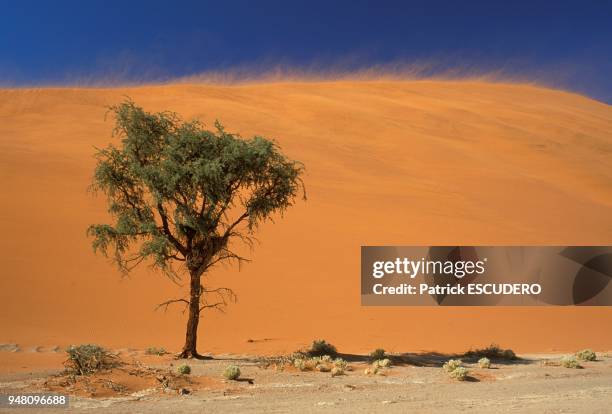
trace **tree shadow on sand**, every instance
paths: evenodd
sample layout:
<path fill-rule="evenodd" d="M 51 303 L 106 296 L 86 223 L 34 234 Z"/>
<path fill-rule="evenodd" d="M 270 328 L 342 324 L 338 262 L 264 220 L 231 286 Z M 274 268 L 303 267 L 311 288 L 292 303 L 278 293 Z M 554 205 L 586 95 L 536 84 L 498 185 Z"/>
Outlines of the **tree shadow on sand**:
<path fill-rule="evenodd" d="M 451 359 L 460 359 L 467 363 L 476 363 L 483 356 L 469 352 L 461 354 L 449 354 L 434 352 L 422 352 L 418 353 L 404 353 L 386 356 L 397 366 L 410 365 L 420 367 L 442 367 L 444 363 Z M 490 358 L 492 363 L 502 365 L 507 365 L 530 364 L 535 363 L 538 361 L 516 357 L 512 359 L 496 358 Z M 371 362 L 370 356 L 366 355 L 338 353 L 338 356 L 349 362 L 362 362 L 366 363 Z"/>

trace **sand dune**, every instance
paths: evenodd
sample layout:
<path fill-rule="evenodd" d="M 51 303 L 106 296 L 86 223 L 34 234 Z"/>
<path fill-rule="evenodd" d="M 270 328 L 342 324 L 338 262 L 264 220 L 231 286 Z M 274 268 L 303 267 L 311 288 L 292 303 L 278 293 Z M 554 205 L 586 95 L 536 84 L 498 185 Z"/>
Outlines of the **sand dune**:
<path fill-rule="evenodd" d="M 172 109 L 187 118 L 197 117 L 210 125 L 217 117 L 232 131 L 247 136 L 259 134 L 277 139 L 287 154 L 306 163 L 308 199 L 286 213 L 284 218 L 262 228 L 252 262 L 242 268 L 218 268 L 208 277 L 212 284 L 234 287 L 240 299 L 226 314 L 206 313 L 200 331 L 202 352 L 272 353 L 290 351 L 320 336 L 348 352 L 364 352 L 380 346 L 393 351 L 421 350 L 457 351 L 495 341 L 521 352 L 568 350 L 587 346 L 597 349 L 612 349 L 612 308 L 361 308 L 359 293 L 359 246 L 365 244 L 611 244 L 612 235 L 612 107 L 574 94 L 524 85 L 436 81 L 386 82 L 348 82 L 286 83 L 233 86 L 176 85 L 110 89 L 21 89 L 0 91 L 0 229 L 0 273 L 0 342 L 37 345 L 95 342 L 114 347 L 163 346 L 177 350 L 182 343 L 186 315 L 177 307 L 165 313 L 152 311 L 156 304 L 181 295 L 181 289 L 145 267 L 124 281 L 105 259 L 93 254 L 84 232 L 89 224 L 106 220 L 105 200 L 87 193 L 94 163 L 93 148 L 111 142 L 112 120 L 104 120 L 105 106 L 129 96 L 149 111 Z"/>

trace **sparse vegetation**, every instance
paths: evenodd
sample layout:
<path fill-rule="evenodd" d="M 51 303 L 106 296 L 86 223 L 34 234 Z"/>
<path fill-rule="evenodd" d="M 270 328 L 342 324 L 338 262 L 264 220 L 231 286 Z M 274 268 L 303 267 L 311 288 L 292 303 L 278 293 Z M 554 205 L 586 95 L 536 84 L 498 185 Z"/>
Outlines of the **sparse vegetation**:
<path fill-rule="evenodd" d="M 595 361 L 597 358 L 597 354 L 590 349 L 585 349 L 576 353 L 576 357 L 580 360 L 585 361 Z"/>
<path fill-rule="evenodd" d="M 145 350 L 145 354 L 150 355 L 155 355 L 162 356 L 168 353 L 163 347 L 158 348 L 156 347 L 150 347 Z"/>
<path fill-rule="evenodd" d="M 481 349 L 471 350 L 465 353 L 464 356 L 468 358 L 480 358 L 484 357 L 488 358 L 492 360 L 496 359 L 501 360 L 516 360 L 517 358 L 516 354 L 510 349 L 503 349 L 494 343 L 489 346 Z"/>
<path fill-rule="evenodd" d="M 448 374 L 452 378 L 457 380 L 462 381 L 466 379 L 469 373 L 468 369 L 464 367 L 462 361 L 458 359 L 451 359 L 443 364 L 443 368 Z"/>
<path fill-rule="evenodd" d="M 483 369 L 489 369 L 491 366 L 491 362 L 489 358 L 485 357 L 479 359 L 478 362 L 479 367 Z"/>
<path fill-rule="evenodd" d="M 177 372 L 182 375 L 189 375 L 191 372 L 191 368 L 190 366 L 186 364 L 182 364 L 177 367 Z"/>
<path fill-rule="evenodd" d="M 333 362 L 334 367 L 342 369 L 343 371 L 347 369 L 348 367 L 348 362 L 345 360 L 341 358 L 336 358 Z"/>
<path fill-rule="evenodd" d="M 379 367 L 384 368 L 388 368 L 391 366 L 391 362 L 390 359 L 386 358 L 385 358 L 377 361 Z"/>
<path fill-rule="evenodd" d="M 380 348 L 376 349 L 369 354 L 370 361 L 374 361 L 381 360 L 386 358 L 386 353 L 384 349 Z"/>
<path fill-rule="evenodd" d="M 449 372 L 450 377 L 459 381 L 464 381 L 467 377 L 469 373 L 468 369 L 464 367 L 460 366 Z"/>
<path fill-rule="evenodd" d="M 69 372 L 71 372 L 77 375 L 89 375 L 101 370 L 112 368 L 117 365 L 117 360 L 115 356 L 111 354 L 101 346 L 93 344 L 84 344 L 76 346 L 72 345 L 66 351 L 68 355 L 68 359 L 64 364 Z"/>
<path fill-rule="evenodd" d="M 568 368 L 582 368 L 575 357 L 573 356 L 566 356 L 562 358 L 560 362 L 563 367 Z"/>
<path fill-rule="evenodd" d="M 380 366 L 376 365 L 378 364 L 373 364 L 371 367 L 364 370 L 364 374 L 367 375 L 384 375 L 383 371 Z"/>
<path fill-rule="evenodd" d="M 451 359 L 449 360 L 443 364 L 443 369 L 447 371 L 448 372 L 450 372 L 462 366 L 462 361 L 457 359 Z"/>
<path fill-rule="evenodd" d="M 289 360 L 289 364 L 301 371 L 307 371 L 332 372 L 333 376 L 342 375 L 348 368 L 348 362 L 341 358 L 332 359 L 330 355 L 325 355 L 318 357 L 309 357 L 302 353 L 295 353 Z"/>
<path fill-rule="evenodd" d="M 230 365 L 225 368 L 223 375 L 227 380 L 238 380 L 241 374 L 241 371 L 239 367 L 235 365 Z"/>
<path fill-rule="evenodd" d="M 338 355 L 337 350 L 335 346 L 321 339 L 322 340 L 314 340 L 310 348 L 307 352 L 308 355 L 312 357 L 320 357 L 324 356 L 335 357 Z"/>
<path fill-rule="evenodd" d="M 293 362 L 294 367 L 298 369 L 300 371 L 306 371 L 307 369 L 307 367 L 306 360 L 302 358 L 295 358 Z"/>
<path fill-rule="evenodd" d="M 386 369 L 390 368 L 391 364 L 390 360 L 386 358 L 381 360 L 376 360 L 371 364 L 370 368 L 369 368 L 364 371 L 366 375 L 370 375 L 371 374 L 376 375 L 376 374 L 380 375 L 384 375 L 385 369 Z"/>

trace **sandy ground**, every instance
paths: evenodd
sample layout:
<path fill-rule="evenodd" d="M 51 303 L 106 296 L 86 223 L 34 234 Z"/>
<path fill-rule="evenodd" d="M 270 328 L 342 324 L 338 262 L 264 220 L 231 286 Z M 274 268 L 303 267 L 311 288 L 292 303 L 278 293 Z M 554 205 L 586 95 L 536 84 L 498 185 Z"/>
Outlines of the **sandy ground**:
<path fill-rule="evenodd" d="M 537 413 L 607 413 L 612 402 L 612 354 L 601 353 L 597 361 L 582 363 L 584 369 L 570 369 L 555 365 L 561 355 L 555 354 L 521 355 L 520 361 L 494 363 L 491 369 L 480 369 L 472 361 L 465 364 L 470 370 L 469 381 L 459 382 L 450 379 L 440 366 L 450 356 L 437 354 L 408 354 L 403 356 L 411 362 L 398 364 L 386 370 L 383 375 L 366 375 L 363 370 L 368 366 L 363 357 L 349 355 L 351 370 L 344 375 L 332 378 L 329 373 L 313 372 L 301 372 L 288 368 L 279 370 L 272 367 L 264 368 L 254 357 L 230 355 L 216 355 L 214 360 L 189 362 L 193 370 L 190 376 L 193 386 L 187 386 L 192 391 L 187 395 L 179 395 L 175 392 L 164 393 L 143 382 L 140 386 L 120 395 L 104 395 L 71 397 L 69 409 L 44 409 L 47 413 L 82 412 L 124 413 L 147 412 L 197 413 L 202 412 L 264 412 L 268 413 L 305 412 L 398 412 L 443 413 L 468 411 L 477 413 L 506 412 Z M 31 392 L 45 390 L 41 383 L 58 369 L 51 371 L 1 373 L 0 378 L 0 394 Z M 138 360 L 140 366 L 149 366 L 168 373 L 175 370 L 177 362 L 170 357 L 145 356 L 141 351 L 123 350 L 124 359 Z M 240 365 L 244 381 L 225 381 L 220 375 L 228 364 Z M 139 381 L 115 375 L 108 375 L 119 383 L 133 384 Z M 15 409 L 0 409 L 0 412 L 15 412 Z"/>
<path fill-rule="evenodd" d="M 0 343 L 18 343 L 23 349 L 93 342 L 115 348 L 161 346 L 174 350 L 181 346 L 186 318 L 179 306 L 165 313 L 152 311 L 158 303 L 183 295 L 183 289 L 144 267 L 125 280 L 103 257 L 94 256 L 84 231 L 90 223 L 106 222 L 105 200 L 87 193 L 94 163 L 94 148 L 111 142 L 112 121 L 104 118 L 107 105 L 119 102 L 127 95 L 148 110 L 174 110 L 188 118 L 198 117 L 210 126 L 217 117 L 232 131 L 248 136 L 258 133 L 276 139 L 289 156 L 306 163 L 308 202 L 300 202 L 281 219 L 261 228 L 251 262 L 238 271 L 235 267 L 218 268 L 205 280 L 212 285 L 234 287 L 240 299 L 226 314 L 207 313 L 200 328 L 201 352 L 260 354 L 288 353 L 316 338 L 325 338 L 348 352 L 363 353 L 380 346 L 395 352 L 430 350 L 449 352 L 497 342 L 521 352 L 569 351 L 589 346 L 600 351 L 612 348 L 611 308 L 361 308 L 359 290 L 359 245 L 498 244 L 610 244 L 612 237 L 612 107 L 578 95 L 526 85 L 497 84 L 473 81 L 343 82 L 257 84 L 236 86 L 175 85 L 109 89 L 28 89 L 0 90 L 0 224 Z M 487 384 L 467 384 L 452 388 L 464 392 Z"/>

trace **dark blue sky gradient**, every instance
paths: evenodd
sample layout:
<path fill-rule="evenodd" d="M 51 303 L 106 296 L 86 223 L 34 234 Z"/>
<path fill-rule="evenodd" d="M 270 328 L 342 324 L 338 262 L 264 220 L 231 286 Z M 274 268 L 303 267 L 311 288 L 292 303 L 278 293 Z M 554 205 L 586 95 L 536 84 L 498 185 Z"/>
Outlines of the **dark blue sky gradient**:
<path fill-rule="evenodd" d="M 7 86 L 67 84 L 125 83 L 162 81 L 203 72 L 242 69 L 264 72 L 279 65 L 310 71 L 342 70 L 352 71 L 379 65 L 435 63 L 426 73 L 441 73 L 457 68 L 468 74 L 502 70 L 507 75 L 536 80 L 581 92 L 608 103 L 612 102 L 612 1 L 458 1 L 343 1 L 267 1 L 263 0 L 239 1 L 153 1 L 21 1 L 13 0 L 0 2 L 0 84 Z"/>

